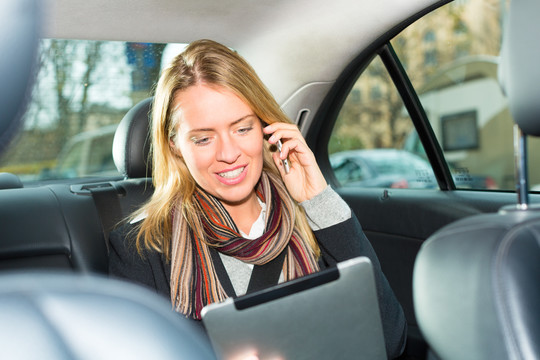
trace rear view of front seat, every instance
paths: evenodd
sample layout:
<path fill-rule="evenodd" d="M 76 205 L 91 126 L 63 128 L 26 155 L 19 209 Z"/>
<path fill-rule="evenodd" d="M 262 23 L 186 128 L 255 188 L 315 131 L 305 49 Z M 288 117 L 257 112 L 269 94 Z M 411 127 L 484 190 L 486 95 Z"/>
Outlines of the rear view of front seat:
<path fill-rule="evenodd" d="M 7 359 L 149 359 L 215 360 L 216 357 L 208 340 L 192 323 L 173 312 L 169 303 L 154 293 L 135 285 L 102 277 L 65 273 L 61 274 L 47 273 L 20 272 L 0 275 L 0 319 L 1 357 Z"/>
<path fill-rule="evenodd" d="M 421 330 L 433 351 L 442 359 L 540 359 L 540 208 L 529 206 L 526 180 L 526 168 L 519 168 L 527 162 L 522 160 L 517 163 L 521 177 L 518 182 L 518 205 L 503 208 L 498 214 L 479 215 L 461 220 L 442 229 L 429 238 L 422 247 L 416 259 L 413 282 L 414 307 Z M 537 18 L 540 13 L 540 2 L 536 0 L 511 0 L 508 22 L 503 39 L 502 61 L 500 71 L 501 83 L 509 98 L 510 110 L 516 123 L 518 148 L 525 150 L 526 136 L 540 136 L 540 40 L 540 23 Z M 538 164 L 538 154 L 532 154 L 535 158 L 533 163 Z"/>

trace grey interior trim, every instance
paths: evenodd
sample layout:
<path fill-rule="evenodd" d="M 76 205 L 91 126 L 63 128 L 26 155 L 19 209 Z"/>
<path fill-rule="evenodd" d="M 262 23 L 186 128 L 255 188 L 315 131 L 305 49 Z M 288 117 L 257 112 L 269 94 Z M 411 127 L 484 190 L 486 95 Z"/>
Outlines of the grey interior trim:
<path fill-rule="evenodd" d="M 317 111 L 324 98 L 328 93 L 334 84 L 333 80 L 332 82 L 314 82 L 303 86 L 296 91 L 283 103 L 282 108 L 289 118 L 297 123 L 301 115 L 304 113 L 301 130 L 304 135 L 313 120 L 313 116 Z"/>

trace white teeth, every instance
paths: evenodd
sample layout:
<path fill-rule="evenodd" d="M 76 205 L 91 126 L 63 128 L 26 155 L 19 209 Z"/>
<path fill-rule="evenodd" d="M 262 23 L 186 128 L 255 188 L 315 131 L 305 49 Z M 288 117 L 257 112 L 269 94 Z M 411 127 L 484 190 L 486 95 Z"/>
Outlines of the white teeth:
<path fill-rule="evenodd" d="M 224 178 L 228 178 L 229 179 L 238 177 L 243 171 L 245 167 L 241 167 L 231 171 L 219 173 L 219 177 L 220 176 Z"/>

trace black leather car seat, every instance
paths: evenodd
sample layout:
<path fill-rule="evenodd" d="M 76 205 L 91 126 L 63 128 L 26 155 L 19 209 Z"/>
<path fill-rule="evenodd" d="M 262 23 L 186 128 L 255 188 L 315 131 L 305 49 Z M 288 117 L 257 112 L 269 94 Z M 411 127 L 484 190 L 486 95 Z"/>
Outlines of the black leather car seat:
<path fill-rule="evenodd" d="M 423 245 L 416 259 L 413 280 L 414 305 L 419 326 L 432 350 L 442 359 L 540 359 L 540 208 L 527 204 L 526 168 L 521 170 L 518 185 L 518 204 L 501 209 L 499 213 L 476 216 L 463 219 L 443 228 L 431 236 Z M 540 136 L 540 68 L 537 63 L 540 58 L 540 22 L 536 19 L 540 11 L 540 2 L 536 0 L 513 0 L 510 5 L 510 12 L 503 39 L 502 63 L 500 68 L 501 82 L 509 98 L 510 110 L 518 127 L 518 143 L 523 145 L 526 135 Z M 517 146 L 523 151 L 527 146 Z M 522 166 L 526 161 L 518 161 Z"/>
<path fill-rule="evenodd" d="M 44 273 L 29 273 L 0 274 L 0 332 L 2 358 L 11 359 L 144 359 L 194 359 L 209 360 L 216 358 L 207 337 L 186 319 L 173 312 L 169 303 L 154 293 L 135 285 L 106 278 L 76 274 Z"/>

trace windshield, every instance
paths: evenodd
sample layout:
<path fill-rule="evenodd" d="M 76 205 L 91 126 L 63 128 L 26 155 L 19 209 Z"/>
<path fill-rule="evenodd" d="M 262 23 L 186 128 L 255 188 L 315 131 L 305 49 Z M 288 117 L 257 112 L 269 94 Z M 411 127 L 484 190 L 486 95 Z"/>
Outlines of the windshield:
<path fill-rule="evenodd" d="M 51 39 L 43 39 L 40 43 L 38 69 L 30 103 L 23 119 L 24 125 L 21 132 L 0 158 L 0 172 L 8 172 L 18 175 L 23 182 L 96 176 L 119 176 L 112 160 L 112 144 L 115 128 L 129 109 L 141 100 L 151 96 L 153 87 L 158 78 L 162 66 L 183 49 L 184 44 L 167 44 Z"/>

